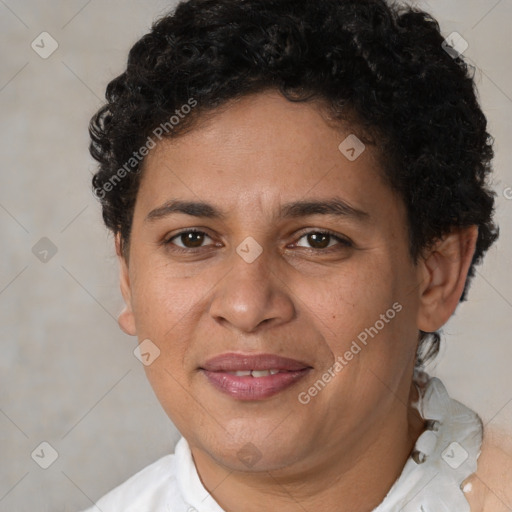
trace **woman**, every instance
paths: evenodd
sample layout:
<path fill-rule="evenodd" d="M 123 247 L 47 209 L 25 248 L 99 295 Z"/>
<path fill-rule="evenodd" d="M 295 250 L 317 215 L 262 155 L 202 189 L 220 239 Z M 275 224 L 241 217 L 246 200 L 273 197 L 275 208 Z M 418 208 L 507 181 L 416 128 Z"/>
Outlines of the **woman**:
<path fill-rule="evenodd" d="M 125 308 L 118 321 L 123 331 L 139 338 L 139 357 L 161 405 L 183 436 L 175 451 L 143 470 L 96 503 L 100 511 L 356 511 L 495 511 L 512 509 L 511 464 L 502 440 L 497 443 L 484 429 L 477 414 L 450 397 L 440 380 L 429 377 L 421 368 L 439 351 L 439 331 L 465 297 L 475 268 L 499 234 L 493 220 L 494 198 L 487 185 L 493 151 L 469 71 L 462 58 L 463 39 L 443 39 L 436 22 L 425 12 L 388 5 L 383 0 L 188 0 L 159 22 L 132 47 L 126 71 L 107 86 L 107 103 L 91 120 L 91 152 L 101 165 L 92 182 L 107 226 L 114 233 Z"/>

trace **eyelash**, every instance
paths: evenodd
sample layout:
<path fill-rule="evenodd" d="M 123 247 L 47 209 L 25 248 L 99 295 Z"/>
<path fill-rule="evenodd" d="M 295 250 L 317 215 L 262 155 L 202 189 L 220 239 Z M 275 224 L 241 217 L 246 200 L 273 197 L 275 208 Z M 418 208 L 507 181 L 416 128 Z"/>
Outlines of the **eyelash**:
<path fill-rule="evenodd" d="M 211 238 L 206 232 L 193 228 L 189 228 L 178 233 L 169 238 L 165 239 L 163 243 L 166 247 L 170 247 L 173 252 L 180 253 L 194 254 L 204 249 L 205 246 L 194 248 L 183 248 L 175 245 L 172 241 L 183 235 L 191 233 L 203 234 L 210 238 Z M 298 239 L 297 242 L 304 237 L 310 234 L 328 235 L 338 241 L 340 245 L 346 248 L 353 247 L 353 243 L 348 239 L 328 230 L 310 230 L 301 234 Z M 336 246 L 320 249 L 302 247 L 300 248 L 315 252 L 325 253 L 329 253 L 340 249 Z"/>

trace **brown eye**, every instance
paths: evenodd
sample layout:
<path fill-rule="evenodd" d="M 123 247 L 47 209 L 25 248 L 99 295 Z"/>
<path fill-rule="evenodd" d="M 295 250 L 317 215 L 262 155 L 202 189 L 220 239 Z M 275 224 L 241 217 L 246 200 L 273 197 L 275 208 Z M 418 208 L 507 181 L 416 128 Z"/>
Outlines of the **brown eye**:
<path fill-rule="evenodd" d="M 202 247 L 206 239 L 211 239 L 206 233 L 199 231 L 188 230 L 178 234 L 173 237 L 166 242 L 169 245 L 174 245 L 182 249 L 196 249 Z"/>
<path fill-rule="evenodd" d="M 189 247 L 193 248 L 201 246 L 204 240 L 205 236 L 203 233 L 191 232 L 180 235 L 180 238 L 185 247 Z"/>
<path fill-rule="evenodd" d="M 297 246 L 311 249 L 322 250 L 338 245 L 342 247 L 348 247 L 352 246 L 350 241 L 332 233 L 320 231 L 304 233 L 300 238 Z M 300 240 L 305 240 L 306 244 L 300 242 Z"/>
<path fill-rule="evenodd" d="M 328 247 L 331 239 L 331 235 L 324 233 L 311 233 L 307 235 L 306 234 L 308 243 L 314 248 L 319 249 L 323 249 Z"/>

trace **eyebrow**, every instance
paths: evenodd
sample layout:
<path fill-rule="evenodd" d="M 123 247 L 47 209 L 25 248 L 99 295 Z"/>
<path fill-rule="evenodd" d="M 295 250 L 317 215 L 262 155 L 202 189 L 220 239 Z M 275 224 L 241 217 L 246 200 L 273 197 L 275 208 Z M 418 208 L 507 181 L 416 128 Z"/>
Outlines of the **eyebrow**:
<path fill-rule="evenodd" d="M 336 197 L 325 200 L 305 200 L 286 203 L 281 207 L 280 218 L 295 218 L 316 215 L 326 215 L 351 218 L 355 220 L 364 220 L 369 218 L 369 214 L 362 210 L 354 208 L 345 201 Z M 145 217 L 145 222 L 152 222 L 176 213 L 180 213 L 192 216 L 213 219 L 223 220 L 227 217 L 220 209 L 208 203 L 204 202 L 174 200 L 170 200 L 152 211 Z"/>

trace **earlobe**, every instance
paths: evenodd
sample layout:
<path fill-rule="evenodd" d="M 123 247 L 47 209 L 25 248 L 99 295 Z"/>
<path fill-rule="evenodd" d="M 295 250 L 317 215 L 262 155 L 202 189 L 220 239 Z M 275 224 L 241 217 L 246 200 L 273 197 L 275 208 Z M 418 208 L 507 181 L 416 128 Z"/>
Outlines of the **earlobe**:
<path fill-rule="evenodd" d="M 118 324 L 122 331 L 129 335 L 133 336 L 137 335 L 134 316 L 132 308 L 131 286 L 127 261 L 122 252 L 121 248 L 120 235 L 116 233 L 115 244 L 116 252 L 120 268 L 120 288 L 125 304 L 125 306 L 118 317 Z"/>
<path fill-rule="evenodd" d="M 118 317 L 118 324 L 121 330 L 127 334 L 131 336 L 136 336 L 137 334 L 135 326 L 134 318 L 133 313 L 130 307 L 125 306 L 121 312 Z"/>
<path fill-rule="evenodd" d="M 478 226 L 470 226 L 470 227 L 455 229 L 437 242 L 420 261 L 419 265 L 422 279 L 420 287 L 420 302 L 418 314 L 418 329 L 427 332 L 433 332 L 444 326 L 455 310 L 463 293 L 469 268 L 471 264 L 475 249 L 478 235 Z"/>

